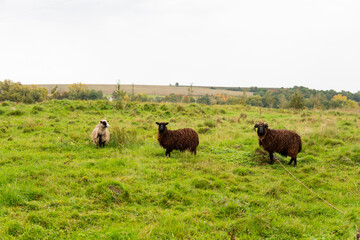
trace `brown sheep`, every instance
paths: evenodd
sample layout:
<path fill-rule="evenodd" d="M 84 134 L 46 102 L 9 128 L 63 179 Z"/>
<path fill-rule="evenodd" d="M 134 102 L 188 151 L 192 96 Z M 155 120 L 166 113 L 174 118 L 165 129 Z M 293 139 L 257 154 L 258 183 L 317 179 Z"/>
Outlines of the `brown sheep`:
<path fill-rule="evenodd" d="M 104 147 L 110 140 L 110 134 L 107 128 L 110 126 L 107 120 L 101 120 L 99 124 L 95 127 L 91 135 L 93 141 L 97 146 Z"/>
<path fill-rule="evenodd" d="M 294 163 L 294 168 L 297 164 L 297 157 L 298 153 L 302 150 L 302 144 L 301 137 L 296 133 L 292 131 L 288 130 L 279 130 L 269 129 L 267 122 L 260 122 L 255 124 L 254 129 L 257 130 L 258 138 L 259 142 L 259 146 L 261 146 L 269 153 L 270 159 L 270 164 L 274 163 L 273 162 L 273 153 L 275 152 L 279 153 L 284 156 L 290 156 L 291 158 L 290 162 L 288 163 L 290 166 L 293 161 Z"/>
<path fill-rule="evenodd" d="M 161 146 L 166 149 L 165 156 L 169 155 L 170 158 L 170 153 L 174 150 L 178 150 L 183 151 L 188 150 L 196 156 L 196 149 L 199 144 L 199 140 L 198 135 L 194 129 L 188 128 L 181 129 L 175 130 L 168 130 L 166 126 L 169 123 L 160 122 L 156 122 L 157 125 L 159 125 L 158 130 L 158 141 Z"/>

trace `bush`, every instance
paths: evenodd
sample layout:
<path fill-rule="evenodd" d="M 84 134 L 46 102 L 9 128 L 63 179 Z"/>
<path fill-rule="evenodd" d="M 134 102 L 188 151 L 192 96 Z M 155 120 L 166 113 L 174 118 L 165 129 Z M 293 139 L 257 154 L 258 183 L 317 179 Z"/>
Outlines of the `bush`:
<path fill-rule="evenodd" d="M 34 105 L 33 110 L 39 111 L 43 111 L 45 109 L 43 107 L 39 106 L 35 106 Z"/>
<path fill-rule="evenodd" d="M 201 134 L 204 134 L 210 132 L 210 128 L 199 128 L 198 132 Z"/>
<path fill-rule="evenodd" d="M 210 120 L 206 120 L 204 123 L 204 125 L 210 128 L 214 128 L 216 125 L 216 123 L 214 121 Z"/>
<path fill-rule="evenodd" d="M 2 83 L 0 80 L 0 101 L 5 101 L 5 100 L 9 101 L 18 102 L 30 103 L 39 102 L 43 101 L 47 99 L 48 92 L 46 88 L 39 88 L 36 86 L 24 86 L 20 83 L 15 83 L 10 80 L 4 80 Z M 3 103 L 3 106 L 8 106 L 7 103 Z"/>
<path fill-rule="evenodd" d="M 26 113 L 20 110 L 15 110 L 10 112 L 6 115 L 13 116 L 20 116 L 25 114 Z"/>

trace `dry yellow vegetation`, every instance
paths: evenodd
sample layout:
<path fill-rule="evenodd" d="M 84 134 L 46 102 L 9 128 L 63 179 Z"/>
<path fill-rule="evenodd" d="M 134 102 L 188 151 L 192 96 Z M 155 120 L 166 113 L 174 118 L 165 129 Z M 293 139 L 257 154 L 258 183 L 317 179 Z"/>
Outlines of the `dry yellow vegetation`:
<path fill-rule="evenodd" d="M 143 93 L 149 95 L 158 95 L 165 96 L 173 93 L 175 94 L 188 95 L 188 91 L 189 87 L 187 86 L 181 86 L 177 87 L 175 86 L 153 85 L 134 85 L 134 92 L 135 94 L 139 93 Z M 241 91 L 234 91 L 223 89 L 213 89 L 209 87 L 192 87 L 194 97 L 195 96 L 199 96 L 209 94 L 209 95 L 220 94 L 224 94 L 234 96 L 240 96 L 244 93 Z M 97 91 L 101 90 L 105 95 L 112 94 L 116 87 L 116 84 L 87 84 L 88 87 Z M 57 85 L 60 92 L 68 91 L 68 84 L 39 84 L 38 87 L 44 87 L 50 90 L 54 88 Z M 132 85 L 125 84 L 121 84 L 121 88 L 129 93 L 133 92 L 132 91 Z M 247 97 L 248 96 L 253 94 L 250 92 L 246 92 Z"/>

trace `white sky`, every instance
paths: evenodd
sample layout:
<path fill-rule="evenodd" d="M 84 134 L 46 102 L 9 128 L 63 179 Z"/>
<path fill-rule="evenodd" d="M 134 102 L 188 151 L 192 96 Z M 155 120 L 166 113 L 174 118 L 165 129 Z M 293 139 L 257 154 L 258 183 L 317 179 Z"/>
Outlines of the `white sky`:
<path fill-rule="evenodd" d="M 291 87 L 295 85 L 318 89 L 346 90 L 356 92 L 360 90 L 360 0 L 190 0 L 12 0 L 0 0 L 0 81 L 8 79 L 25 84 L 48 83 L 103 83 L 114 84 L 120 79 L 122 83 L 169 85 L 178 82 L 182 85 L 208 86 L 263 87 Z"/>

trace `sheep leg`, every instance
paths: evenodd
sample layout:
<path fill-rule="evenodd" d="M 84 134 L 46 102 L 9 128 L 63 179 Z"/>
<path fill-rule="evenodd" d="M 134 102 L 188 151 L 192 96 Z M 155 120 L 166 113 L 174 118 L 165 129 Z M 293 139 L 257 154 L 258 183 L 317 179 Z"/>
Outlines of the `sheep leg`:
<path fill-rule="evenodd" d="M 273 158 L 273 153 L 269 153 L 270 161 L 269 163 L 272 164 L 274 163 Z"/>
<path fill-rule="evenodd" d="M 291 159 L 289 163 L 288 164 L 288 165 L 292 165 L 291 164 L 294 160 L 291 156 Z"/>
<path fill-rule="evenodd" d="M 196 155 L 196 149 L 192 149 L 191 152 L 192 154 Z"/>
<path fill-rule="evenodd" d="M 297 163 L 297 159 L 295 157 L 294 160 L 294 165 L 292 166 L 296 167 Z"/>
<path fill-rule="evenodd" d="M 296 157 L 291 157 L 291 159 L 289 163 L 287 164 L 290 165 L 291 165 L 292 162 L 294 162 L 294 165 L 292 166 L 296 167 L 297 163 Z"/>
<path fill-rule="evenodd" d="M 103 135 L 99 134 L 98 135 L 99 141 L 98 139 L 99 143 L 98 141 L 100 147 L 102 147 L 102 136 Z"/>
<path fill-rule="evenodd" d="M 165 152 L 166 158 L 168 154 L 170 158 L 170 155 L 171 151 L 167 149 L 166 150 L 166 154 Z"/>

